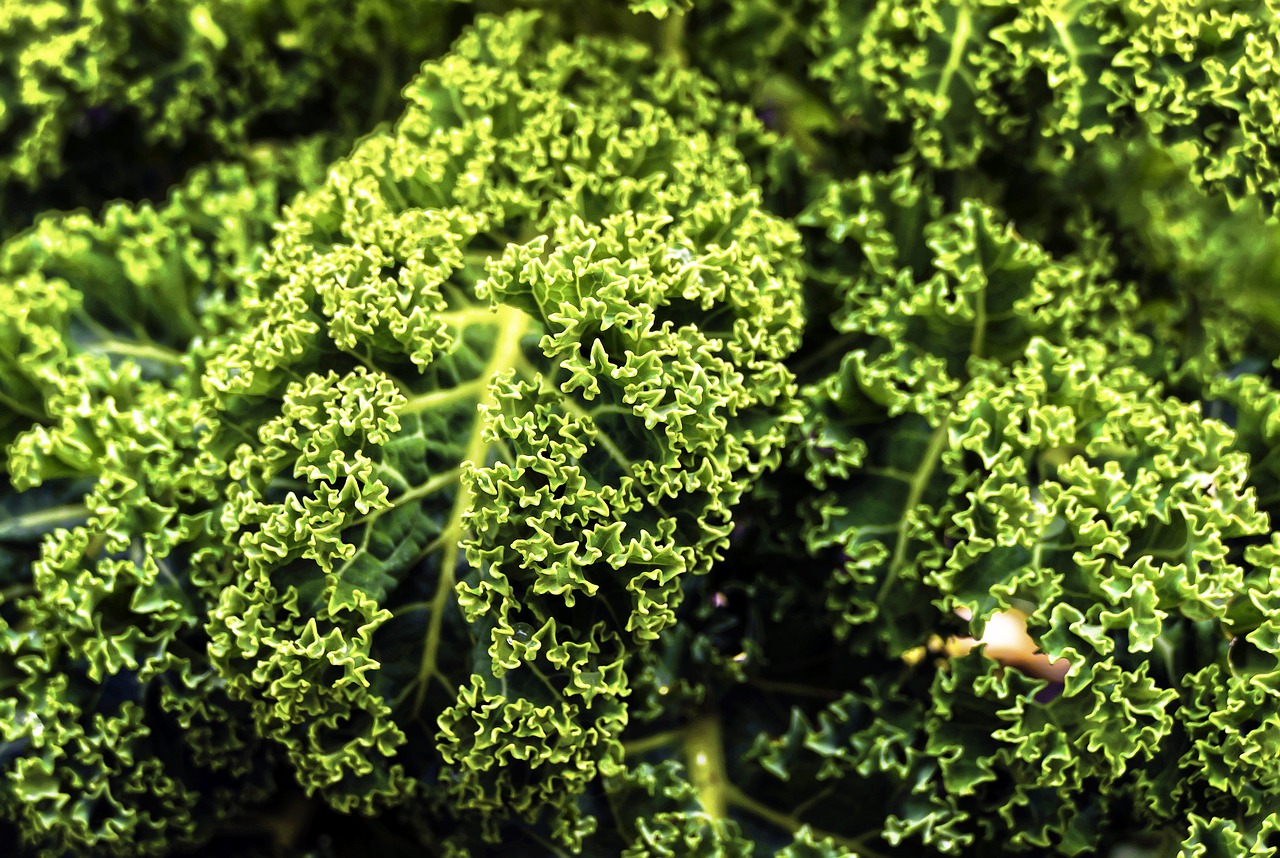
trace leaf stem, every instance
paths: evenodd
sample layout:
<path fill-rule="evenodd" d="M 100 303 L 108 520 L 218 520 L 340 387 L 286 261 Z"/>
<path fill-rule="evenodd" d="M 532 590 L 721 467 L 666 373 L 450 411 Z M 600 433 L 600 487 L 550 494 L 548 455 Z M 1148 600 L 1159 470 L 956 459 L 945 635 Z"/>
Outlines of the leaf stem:
<path fill-rule="evenodd" d="M 730 793 L 734 790 L 727 777 L 719 717 L 712 715 L 703 715 L 692 722 L 684 729 L 683 748 L 692 784 L 707 815 L 714 819 L 722 819 L 727 815 Z"/>
<path fill-rule="evenodd" d="M 417 689 L 412 711 L 415 718 L 420 714 L 431 679 L 438 674 L 437 661 L 445 608 L 453 592 L 458 555 L 464 533 L 463 520 L 474 499 L 467 482 L 461 479 L 447 524 L 429 550 L 439 550 L 439 580 L 432 600 L 427 632 L 423 644 L 423 653 L 416 678 Z M 489 453 L 489 447 L 484 435 L 485 423 L 483 416 L 484 407 L 493 403 L 494 390 L 490 380 L 516 366 L 520 358 L 520 341 L 530 325 L 530 318 L 516 308 L 503 306 L 496 311 L 495 318 L 500 324 L 492 355 L 481 376 L 484 386 L 476 406 L 474 420 L 462 461 L 483 468 Z"/>
<path fill-rule="evenodd" d="M 882 854 L 870 849 L 857 840 L 848 838 L 815 828 L 802 822 L 793 816 L 778 811 L 752 798 L 734 786 L 729 785 L 726 797 L 729 804 L 793 834 L 806 828 L 815 840 L 830 840 L 857 858 L 886 858 Z"/>
<path fill-rule="evenodd" d="M 978 292 L 976 297 L 975 318 L 970 347 L 970 359 L 980 359 L 985 346 L 985 340 L 988 323 L 988 316 L 986 308 L 986 288 L 984 285 Z"/>
<path fill-rule="evenodd" d="M 51 526 L 62 525 L 73 526 L 82 522 L 89 512 L 88 508 L 83 504 L 69 504 L 7 517 L 0 525 L 0 539 L 21 538 L 32 535 L 41 535 Z"/>
<path fill-rule="evenodd" d="M 953 29 L 948 58 L 939 77 L 938 83 L 935 91 L 935 101 L 940 104 L 945 103 L 947 93 L 952 79 L 964 60 L 964 48 L 971 34 L 972 20 L 972 13 L 966 4 L 961 4 L 956 22 Z"/>
<path fill-rule="evenodd" d="M 649 736 L 623 743 L 623 750 L 624 756 L 640 756 L 655 750 L 684 741 L 687 730 L 686 727 L 662 732 Z"/>
<path fill-rule="evenodd" d="M 624 754 L 628 756 L 638 755 L 677 743 L 682 744 L 690 779 L 705 813 L 713 819 L 724 819 L 731 808 L 737 808 L 793 834 L 805 829 L 817 840 L 831 840 L 856 858 L 885 858 L 880 854 L 862 845 L 862 840 L 880 832 L 876 829 L 853 839 L 815 828 L 801 821 L 797 815 L 835 790 L 831 787 L 801 804 L 790 814 L 773 809 L 749 796 L 729 780 L 724 755 L 722 730 L 719 716 L 707 713 L 681 728 L 660 733 L 624 744 Z"/>
<path fill-rule="evenodd" d="M 911 481 L 897 530 L 897 536 L 892 557 L 884 580 L 876 596 L 876 603 L 883 603 L 906 564 L 911 514 L 920 503 L 933 473 L 940 461 L 947 439 L 947 424 L 945 419 L 934 431 L 920 463 Z"/>
<path fill-rule="evenodd" d="M 86 352 L 113 354 L 132 358 L 157 362 L 180 368 L 186 365 L 182 354 L 174 350 L 152 343 L 131 342 L 112 338 L 95 342 L 86 348 Z"/>
<path fill-rule="evenodd" d="M 456 468 L 433 476 L 425 482 L 403 492 L 390 500 L 387 506 L 381 507 L 349 521 L 346 526 L 350 527 L 359 525 L 377 518 L 404 505 L 430 496 L 447 488 L 452 484 L 459 482 L 461 470 Z"/>
<path fill-rule="evenodd" d="M 685 27 L 685 13 L 673 10 L 659 25 L 659 47 L 661 56 L 668 61 L 681 67 L 686 67 L 688 63 L 687 55 L 684 49 Z"/>
<path fill-rule="evenodd" d="M 402 415 L 416 414 L 469 398 L 478 398 L 489 380 L 485 378 L 478 378 L 460 385 L 442 390 L 435 390 L 410 398 L 398 409 L 398 413 Z"/>

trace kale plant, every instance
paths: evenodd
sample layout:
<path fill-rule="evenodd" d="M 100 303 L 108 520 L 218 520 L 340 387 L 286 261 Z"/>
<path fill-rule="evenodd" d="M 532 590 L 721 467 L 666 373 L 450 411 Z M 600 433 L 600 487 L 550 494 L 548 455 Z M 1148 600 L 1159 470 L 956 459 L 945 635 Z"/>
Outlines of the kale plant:
<path fill-rule="evenodd" d="M 0 601 L 0 838 L 40 858 L 444 856 L 1093 856 L 1123 858 L 1276 856 L 1280 841 L 1280 309 L 1280 9 L 1268 1 L 760 0 L 569 2 L 0 2 Z"/>

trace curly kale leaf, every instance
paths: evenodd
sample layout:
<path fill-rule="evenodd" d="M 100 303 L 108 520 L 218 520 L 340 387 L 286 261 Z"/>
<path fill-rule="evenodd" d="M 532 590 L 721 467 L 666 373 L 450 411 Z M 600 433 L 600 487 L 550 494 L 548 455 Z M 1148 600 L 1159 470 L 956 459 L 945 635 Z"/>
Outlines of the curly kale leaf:
<path fill-rule="evenodd" d="M 222 431 L 210 444 L 230 457 L 232 480 L 219 518 L 239 552 L 209 625 L 214 661 L 231 694 L 251 707 L 257 730 L 287 753 L 301 783 L 339 808 L 367 810 L 447 793 L 454 814 L 472 814 L 490 830 L 506 817 L 555 819 L 554 838 L 573 844 L 590 828 L 572 800 L 598 776 L 617 772 L 627 689 L 622 659 L 672 625 L 684 578 L 706 572 L 727 543 L 735 504 L 757 476 L 777 461 L 792 406 L 790 376 L 779 362 L 796 347 L 801 319 L 795 232 L 762 211 L 745 166 L 731 146 L 659 106 L 626 96 L 628 76 L 647 65 L 642 45 L 595 40 L 558 45 L 527 15 L 483 24 L 407 89 L 409 108 L 392 133 L 372 136 L 331 170 L 328 183 L 293 206 L 248 302 L 242 327 L 213 357 L 203 382 L 220 412 Z"/>
<path fill-rule="evenodd" d="M 322 139 L 292 148 L 290 172 L 272 161 L 214 166 L 195 172 L 163 206 L 115 204 L 95 219 L 81 214 L 51 216 L 0 246 L 4 404 L 1 410 L 7 481 L 0 493 L 0 544 L 3 707 L 4 775 L 0 801 L 25 845 L 48 854 L 153 855 L 205 839 L 220 822 L 271 792 L 273 764 L 210 668 L 201 622 L 217 592 L 228 544 L 211 513 L 225 483 L 225 465 L 199 447 L 217 419 L 195 395 L 196 345 L 232 324 L 243 271 L 257 264 L 282 198 L 301 182 L 318 181 Z"/>

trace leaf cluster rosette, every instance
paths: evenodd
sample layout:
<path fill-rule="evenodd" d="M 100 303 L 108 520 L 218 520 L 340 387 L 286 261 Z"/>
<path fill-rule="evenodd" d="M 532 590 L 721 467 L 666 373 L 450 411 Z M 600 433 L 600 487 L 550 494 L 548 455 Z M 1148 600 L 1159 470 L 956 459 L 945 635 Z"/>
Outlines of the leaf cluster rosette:
<path fill-rule="evenodd" d="M 328 7 L 273 3 L 122 8 L 48 3 L 21 7 L 9 39 L 44 47 L 0 56 L 0 146 L 17 141 L 34 206 L 52 208 L 63 193 L 92 210 L 44 212 L 0 245 L 0 819 L 24 855 L 501 856 L 1269 856 L 1278 848 L 1277 710 L 1280 427 L 1275 112 L 1280 29 L 1268 3 L 753 0 L 387 5 L 376 0 Z M 232 155 L 193 171 L 156 202 L 119 201 L 50 180 L 76 110 L 103 99 L 138 119 L 152 143 Z M 106 32 L 174 36 L 162 56 L 106 48 L 89 64 L 84 46 Z M 475 10 L 484 13 L 442 57 L 438 50 Z"/>

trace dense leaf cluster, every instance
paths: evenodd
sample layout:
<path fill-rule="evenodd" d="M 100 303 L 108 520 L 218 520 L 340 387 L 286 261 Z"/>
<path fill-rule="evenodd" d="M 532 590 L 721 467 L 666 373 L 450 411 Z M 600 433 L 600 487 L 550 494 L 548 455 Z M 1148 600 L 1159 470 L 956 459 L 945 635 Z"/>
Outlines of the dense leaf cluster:
<path fill-rule="evenodd" d="M 1268 2 L 941 0 L 638 0 L 629 4 L 393 2 L 0 2 L 0 694 L 0 836 L 30 856 L 767 856 L 1274 856 L 1280 848 L 1280 460 L 1280 11 Z M 1011 625 L 1028 637 L 1018 653 L 994 636 Z"/>

